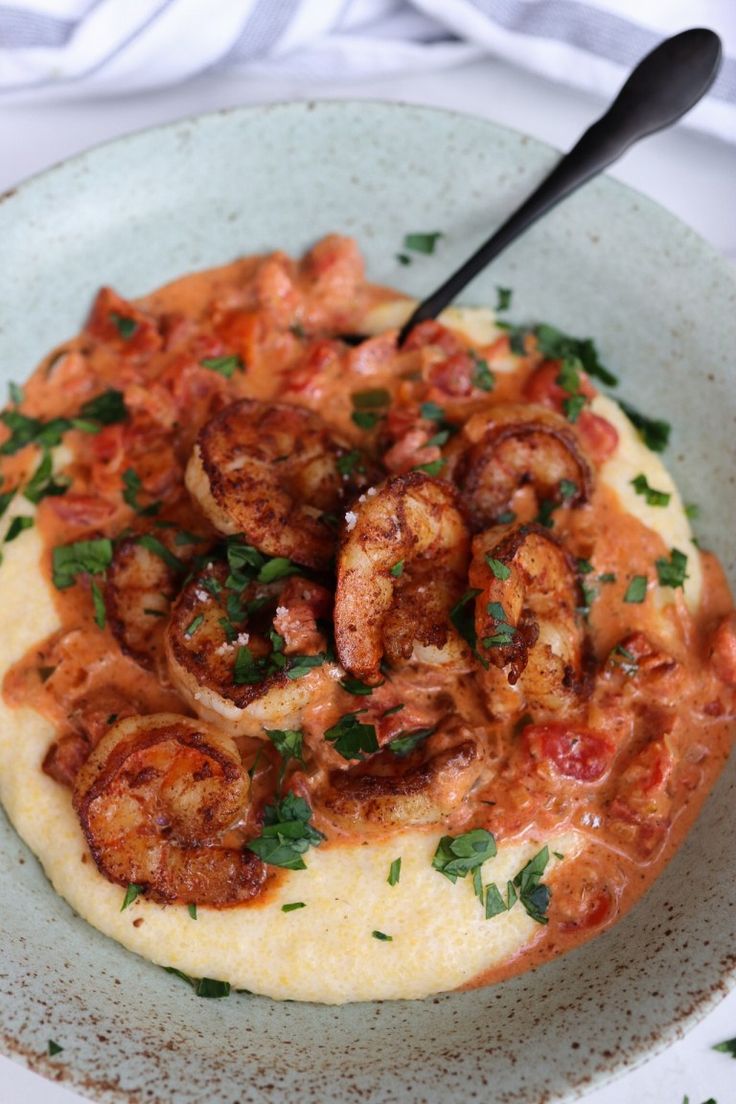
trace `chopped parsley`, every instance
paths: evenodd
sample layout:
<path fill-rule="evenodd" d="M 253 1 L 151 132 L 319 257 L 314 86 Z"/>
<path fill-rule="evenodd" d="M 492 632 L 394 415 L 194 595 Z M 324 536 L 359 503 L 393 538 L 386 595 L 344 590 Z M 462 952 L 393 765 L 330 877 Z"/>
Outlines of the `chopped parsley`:
<path fill-rule="evenodd" d="M 632 677 L 638 673 L 638 664 L 637 657 L 630 651 L 620 644 L 618 644 L 612 649 L 611 656 L 612 662 L 617 666 L 628 676 Z M 619 655 L 622 659 L 618 659 Z"/>
<path fill-rule="evenodd" d="M 619 400 L 621 406 L 627 416 L 637 429 L 643 441 L 652 451 L 663 452 L 668 444 L 671 431 L 671 425 L 664 420 L 652 419 L 642 414 L 635 408 L 623 400 Z"/>
<path fill-rule="evenodd" d="M 473 362 L 473 369 L 471 379 L 473 386 L 486 392 L 492 391 L 495 385 L 495 378 L 486 360 L 480 357 L 472 350 L 469 352 Z"/>
<path fill-rule="evenodd" d="M 436 726 L 424 727 L 413 730 L 402 730 L 399 735 L 389 742 L 388 748 L 393 754 L 402 758 L 408 755 L 436 730 Z"/>
<path fill-rule="evenodd" d="M 138 322 L 134 319 L 121 314 L 115 311 L 110 311 L 108 317 L 117 330 L 120 336 L 126 341 L 130 340 L 135 334 L 138 328 Z"/>
<path fill-rule="evenodd" d="M 447 463 L 446 459 L 441 457 L 433 461 L 427 463 L 414 466 L 410 471 L 422 472 L 431 476 L 436 476 Z"/>
<path fill-rule="evenodd" d="M 403 245 L 405 249 L 424 254 L 429 255 L 434 253 L 437 241 L 443 236 L 442 232 L 416 232 L 406 234 L 403 241 Z"/>
<path fill-rule="evenodd" d="M 56 480 L 53 474 L 53 460 L 50 452 L 45 450 L 40 464 L 23 490 L 23 494 L 26 499 L 34 504 L 38 504 L 45 497 L 62 495 L 66 492 L 71 482 L 67 476 Z"/>
<path fill-rule="evenodd" d="M 736 1060 L 736 1038 L 734 1038 L 717 1044 L 712 1047 L 713 1050 L 722 1053 L 726 1053 Z"/>
<path fill-rule="evenodd" d="M 487 554 L 485 558 L 488 566 L 491 570 L 495 578 L 501 581 L 507 580 L 511 574 L 511 569 L 501 561 Z"/>
<path fill-rule="evenodd" d="M 616 582 L 616 577 L 615 573 L 609 572 L 599 574 L 598 581 L 605 584 L 610 584 Z"/>
<path fill-rule="evenodd" d="M 507 910 L 507 907 L 499 890 L 495 883 L 489 883 L 485 888 L 485 918 L 490 919 Z"/>
<path fill-rule="evenodd" d="M 510 308 L 513 294 L 512 289 L 496 285 L 497 299 L 495 309 L 496 312 L 504 311 Z"/>
<path fill-rule="evenodd" d="M 374 428 L 379 421 L 384 418 L 391 401 L 391 396 L 388 390 L 381 388 L 353 392 L 351 398 L 353 407 L 352 420 L 359 428 L 368 430 Z"/>
<path fill-rule="evenodd" d="M 637 494 L 644 497 L 648 505 L 655 507 L 665 507 L 670 503 L 671 493 L 660 491 L 652 488 L 649 484 L 645 473 L 640 473 L 630 482 Z"/>
<path fill-rule="evenodd" d="M 356 696 L 368 696 L 372 694 L 375 687 L 365 683 L 353 676 L 347 675 L 339 681 L 339 685 L 347 692 Z"/>
<path fill-rule="evenodd" d="M 581 394 L 577 394 L 569 397 L 563 400 L 563 410 L 568 421 L 572 424 L 576 423 L 580 415 L 586 404 L 587 400 L 585 396 Z"/>
<path fill-rule="evenodd" d="M 362 710 L 358 710 L 344 715 L 333 725 L 324 732 L 324 739 L 333 744 L 336 751 L 346 759 L 361 760 L 365 757 L 363 753 L 369 754 L 378 750 L 378 743 L 375 726 L 361 722 L 358 718 Z"/>
<path fill-rule="evenodd" d="M 173 967 L 164 967 L 165 971 L 179 978 L 192 987 L 198 997 L 213 999 L 227 997 L 231 994 L 231 983 L 208 978 L 195 979 Z"/>
<path fill-rule="evenodd" d="M 365 470 L 365 466 L 362 454 L 359 450 L 353 450 L 338 457 L 336 461 L 336 466 L 339 473 L 344 477 L 348 477 L 355 471 L 361 472 Z"/>
<path fill-rule="evenodd" d="M 185 630 L 184 635 L 189 638 L 193 637 L 204 621 L 204 614 L 197 614 L 192 620 Z"/>
<path fill-rule="evenodd" d="M 282 761 L 278 779 L 277 788 L 280 790 L 285 772 L 290 760 L 293 759 L 303 764 L 303 734 L 301 730 L 278 730 L 264 729 L 265 733 L 280 755 Z"/>
<path fill-rule="evenodd" d="M 175 572 L 183 572 L 187 569 L 184 562 L 166 547 L 160 540 L 148 532 L 136 538 L 136 543 L 161 558 L 168 567 Z"/>
<path fill-rule="evenodd" d="M 247 843 L 246 847 L 268 864 L 292 870 L 301 870 L 307 868 L 302 856 L 311 846 L 318 846 L 325 837 L 309 823 L 313 812 L 307 802 L 293 793 L 289 793 L 277 803 L 265 806 L 263 826 L 260 835 Z"/>
<path fill-rule="evenodd" d="M 655 562 L 659 585 L 675 588 L 683 587 L 687 576 L 687 556 L 677 549 L 672 549 L 670 559 L 658 558 Z"/>
<path fill-rule="evenodd" d="M 19 385 L 12 381 L 8 382 L 8 390 L 9 402 L 17 406 L 23 402 L 24 398 L 24 394 L 23 390 Z"/>
<path fill-rule="evenodd" d="M 690 503 L 685 505 L 684 509 L 686 515 L 689 519 L 693 520 L 698 518 L 700 514 L 700 507 L 696 504 Z"/>
<path fill-rule="evenodd" d="M 507 509 L 498 515 L 495 521 L 499 524 L 509 524 L 515 521 L 516 515 L 513 510 Z"/>
<path fill-rule="evenodd" d="M 134 883 L 130 883 L 127 887 L 126 891 L 120 911 L 126 910 L 137 898 L 143 891 L 143 886 Z"/>
<path fill-rule="evenodd" d="M 558 504 L 552 499 L 544 499 L 539 502 L 539 512 L 534 520 L 539 524 L 546 528 L 554 528 L 554 521 L 552 516 Z"/>
<path fill-rule="evenodd" d="M 592 564 L 589 560 L 582 558 L 577 558 L 577 564 L 578 572 L 582 575 L 586 575 L 592 573 L 594 569 Z"/>
<path fill-rule="evenodd" d="M 281 906 L 281 912 L 287 913 L 307 907 L 304 902 L 290 902 L 292 903 L 287 903 Z"/>
<path fill-rule="evenodd" d="M 399 857 L 391 862 L 387 883 L 392 887 L 398 884 L 400 880 L 401 864 L 401 858 Z"/>
<path fill-rule="evenodd" d="M 190 903 L 187 907 L 188 914 L 192 920 L 197 920 L 197 907 L 196 903 Z"/>
<path fill-rule="evenodd" d="M 57 589 L 65 589 L 75 584 L 77 575 L 82 574 L 94 575 L 103 573 L 111 563 L 113 553 L 112 542 L 108 537 L 76 542 L 54 548 L 52 554 L 52 579 Z"/>
<path fill-rule="evenodd" d="M 569 502 L 578 494 L 578 486 L 574 481 L 564 478 L 560 480 L 559 488 L 560 495 L 563 502 Z"/>
<path fill-rule="evenodd" d="M 216 357 L 204 358 L 199 362 L 202 366 L 219 374 L 227 379 L 231 379 L 236 370 L 243 371 L 244 367 L 242 359 L 237 355 L 225 355 Z"/>
<path fill-rule="evenodd" d="M 485 861 L 495 856 L 497 850 L 494 836 L 485 829 L 478 828 L 455 837 L 448 835 L 441 838 L 432 861 L 432 866 L 446 877 L 453 883 L 482 866 Z"/>
<path fill-rule="evenodd" d="M 445 410 L 435 402 L 431 401 L 427 401 L 422 403 L 420 407 L 420 414 L 422 419 L 439 422 L 445 421 Z"/>
<path fill-rule="evenodd" d="M 474 600 L 481 591 L 477 588 L 468 588 L 450 612 L 450 620 L 459 634 L 469 645 L 473 652 L 477 657 L 477 635 L 475 625 L 475 605 Z"/>
<path fill-rule="evenodd" d="M 640 604 L 645 600 L 648 582 L 646 576 L 642 575 L 634 575 L 631 580 L 624 595 L 623 602 L 631 604 Z"/>
<path fill-rule="evenodd" d="M 412 261 L 411 257 L 405 253 L 396 253 L 395 258 L 400 265 L 406 266 L 410 265 Z"/>
<path fill-rule="evenodd" d="M 515 627 L 508 623 L 507 616 L 500 602 L 488 602 L 487 611 L 494 622 L 494 633 L 490 636 L 483 638 L 482 643 L 486 649 L 509 646 L 513 641 L 517 631 Z"/>
<path fill-rule="evenodd" d="M 138 494 L 142 488 L 142 483 L 139 476 L 132 468 L 127 468 L 122 475 L 122 481 L 124 486 L 123 499 L 134 511 L 142 516 L 153 516 L 159 511 L 161 504 L 159 501 L 153 502 L 149 505 L 144 507 L 138 502 Z"/>
<path fill-rule="evenodd" d="M 106 609 L 104 599 L 101 591 L 96 581 L 93 579 L 91 583 L 91 590 L 94 612 L 94 620 L 100 630 L 104 630 L 106 623 Z"/>
<path fill-rule="evenodd" d="M 19 515 L 12 518 L 4 538 L 6 544 L 14 540 L 25 530 L 33 527 L 34 523 L 33 517 Z"/>
<path fill-rule="evenodd" d="M 617 386 L 618 379 L 600 362 L 595 344 L 590 338 L 582 339 L 573 337 L 548 324 L 538 324 L 533 331 L 537 339 L 538 348 L 542 355 L 550 359 L 576 359 L 589 377 L 597 378 L 608 386 Z"/>
<path fill-rule="evenodd" d="M 58 1044 L 53 1040 L 48 1040 L 48 1056 L 53 1057 L 63 1052 L 64 1048 Z"/>
<path fill-rule="evenodd" d="M 83 404 L 80 410 L 78 418 L 72 420 L 72 425 L 76 428 L 81 428 L 88 432 L 94 433 L 99 432 L 100 427 L 118 423 L 124 421 L 127 416 L 123 392 L 116 389 L 108 389 Z M 76 424 L 81 421 L 88 423 L 83 426 Z"/>
<path fill-rule="evenodd" d="M 404 559 L 398 561 L 391 567 L 390 572 L 391 576 L 395 578 L 399 578 L 403 574 L 405 563 Z"/>
<path fill-rule="evenodd" d="M 540 881 L 549 861 L 549 851 L 546 845 L 524 866 L 514 879 L 514 885 L 518 892 L 519 900 L 529 916 L 539 924 L 548 924 L 547 911 L 551 895 L 549 888 Z"/>
<path fill-rule="evenodd" d="M 380 941 L 393 941 L 393 936 L 389 935 L 378 930 L 372 930 L 372 936 L 376 939 Z"/>

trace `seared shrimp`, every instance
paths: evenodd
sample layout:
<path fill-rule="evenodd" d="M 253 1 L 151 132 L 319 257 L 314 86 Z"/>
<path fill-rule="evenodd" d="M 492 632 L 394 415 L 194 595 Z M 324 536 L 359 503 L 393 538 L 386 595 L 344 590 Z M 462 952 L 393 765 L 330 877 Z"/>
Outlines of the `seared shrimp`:
<path fill-rule="evenodd" d="M 304 605 L 310 601 L 329 611 L 329 598 L 318 584 L 308 583 L 309 600 L 282 581 L 270 584 L 251 583 L 242 591 L 227 586 L 229 572 L 226 564 L 214 564 L 194 576 L 177 598 L 165 636 L 165 646 L 172 683 L 199 716 L 227 727 L 234 734 L 263 736 L 262 727 L 298 728 L 300 713 L 324 678 L 338 678 L 337 667 L 328 661 L 327 641 L 314 622 L 308 640 L 296 630 L 296 621 L 304 622 Z M 292 625 L 287 628 L 289 610 L 282 602 L 292 600 L 297 606 Z M 275 624 L 286 631 L 282 636 Z"/>
<path fill-rule="evenodd" d="M 458 808 L 480 775 L 483 763 L 480 748 L 468 729 L 460 729 L 452 746 L 437 751 L 416 763 L 416 755 L 408 767 L 386 749 L 374 758 L 368 768 L 332 771 L 320 806 L 327 818 L 340 827 L 365 831 L 422 825 L 442 822 Z"/>
<path fill-rule="evenodd" d="M 372 493 L 363 497 L 346 516 L 349 525 L 339 550 L 334 620 L 338 656 L 344 667 L 359 678 L 374 685 L 379 680 L 381 660 L 384 652 L 392 663 L 415 658 L 422 662 L 443 662 L 462 654 L 462 644 L 450 626 L 449 613 L 463 591 L 470 538 L 452 486 L 418 472 L 389 479 Z"/>
<path fill-rule="evenodd" d="M 265 867 L 251 852 L 222 843 L 224 835 L 243 820 L 248 805 L 249 781 L 233 739 L 199 721 L 172 714 L 128 717 L 112 726 L 79 771 L 74 790 L 74 805 L 95 862 L 105 878 L 121 885 L 136 884 L 154 901 L 192 903 L 221 906 L 248 900 L 257 894 L 265 878 Z"/>
<path fill-rule="evenodd" d="M 575 434 L 563 417 L 541 406 L 500 404 L 471 417 L 448 447 L 449 472 L 461 490 L 474 530 L 478 531 L 494 523 L 508 507 L 517 488 L 532 484 L 538 503 L 547 500 L 578 507 L 588 501 L 592 487 L 591 468 L 581 449 Z"/>
<path fill-rule="evenodd" d="M 536 524 L 493 529 L 475 538 L 469 577 L 471 587 L 477 588 L 475 623 L 479 654 L 485 661 L 504 670 L 511 685 L 518 684 L 530 709 L 556 713 L 564 712 L 576 703 L 587 682 L 588 670 L 588 645 L 578 609 L 583 605 L 581 589 L 573 559 L 549 532 Z"/>
<path fill-rule="evenodd" d="M 323 516 L 337 511 L 348 487 L 348 477 L 340 473 L 339 459 L 348 452 L 332 439 L 318 415 L 303 408 L 244 399 L 225 408 L 205 425 L 199 435 L 185 474 L 187 489 L 217 530 L 226 534 L 243 533 L 247 541 L 269 556 L 283 556 L 310 567 L 327 568 L 334 554 L 335 533 Z"/>
<path fill-rule="evenodd" d="M 204 538 L 198 543 L 175 546 L 168 529 L 161 529 L 150 535 L 173 558 L 169 561 L 149 546 L 140 542 L 140 537 L 127 537 L 117 544 L 107 575 L 105 587 L 105 602 L 108 622 L 123 651 L 145 667 L 155 667 L 160 652 L 164 621 L 177 590 L 182 573 L 196 552 L 202 552 L 209 542 Z M 181 563 L 181 572 L 176 570 L 176 560 Z"/>

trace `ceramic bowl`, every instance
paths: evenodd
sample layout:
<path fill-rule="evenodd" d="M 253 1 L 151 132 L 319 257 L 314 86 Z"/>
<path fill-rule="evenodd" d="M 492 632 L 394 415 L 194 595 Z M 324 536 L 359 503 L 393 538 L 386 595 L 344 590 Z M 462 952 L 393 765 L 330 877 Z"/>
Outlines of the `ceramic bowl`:
<path fill-rule="evenodd" d="M 99 1102 L 331 1104 L 355 1099 L 452 1104 L 567 1101 L 674 1041 L 733 984 L 735 963 L 736 861 L 732 832 L 736 772 L 732 759 L 691 835 L 659 881 L 627 918 L 607 934 L 562 959 L 495 987 L 420 1001 L 320 1007 L 240 995 L 205 1001 L 160 969 L 128 953 L 83 923 L 51 889 L 37 863 L 3 819 L 0 825 L 0 921 L 2 929 L 0 1020 L 7 1050 L 47 1076 L 65 1080 Z M 272 106 L 217 114 L 134 135 L 83 155 L 30 181 L 0 204 L 0 365 L 4 377 L 22 380 L 46 351 L 79 328 L 99 283 L 135 297 L 191 269 L 219 264 L 241 254 L 280 247 L 297 253 L 328 230 L 353 234 L 364 248 L 370 278 L 422 295 L 469 253 L 544 175 L 558 155 L 532 139 L 474 118 L 397 104 L 331 103 Z M 637 405 L 674 423 L 668 461 L 687 499 L 701 504 L 700 539 L 717 550 L 733 577 L 736 557 L 734 465 L 736 290 L 733 273 L 694 233 L 644 197 L 606 178 L 587 186 L 532 230 L 466 291 L 466 303 L 494 303 L 496 283 L 514 287 L 513 317 L 550 321 L 574 333 L 596 337 L 605 362 L 622 375 L 621 392 Z M 395 259 L 406 231 L 443 231 L 439 252 L 402 268 Z M 55 1060 L 44 1057 L 49 1038 L 65 1047 Z"/>

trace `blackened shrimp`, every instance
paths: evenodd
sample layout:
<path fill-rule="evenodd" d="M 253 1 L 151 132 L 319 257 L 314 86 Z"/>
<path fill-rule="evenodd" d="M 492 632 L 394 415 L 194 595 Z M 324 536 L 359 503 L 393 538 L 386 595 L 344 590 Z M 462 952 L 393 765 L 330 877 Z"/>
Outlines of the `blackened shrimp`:
<path fill-rule="evenodd" d="M 563 714 L 576 704 L 587 685 L 589 669 L 588 644 L 580 612 L 583 600 L 574 560 L 556 539 L 538 524 L 491 529 L 473 539 L 473 554 L 469 575 L 471 587 L 477 589 L 475 623 L 478 651 L 482 659 L 505 672 L 510 685 L 518 684 L 527 707 L 544 713 Z"/>
<path fill-rule="evenodd" d="M 249 795 L 249 779 L 233 739 L 201 722 L 172 713 L 128 717 L 111 727 L 79 771 L 74 790 L 74 805 L 95 862 L 105 878 L 120 885 L 139 885 L 147 897 L 162 903 L 178 902 L 217 906 L 236 904 L 256 896 L 265 880 L 265 868 L 255 855 L 239 846 L 227 846 L 223 841 L 229 830 L 241 823 L 246 815 Z"/>
<path fill-rule="evenodd" d="M 326 639 L 316 620 L 330 615 L 330 597 L 321 585 L 301 580 L 301 588 L 290 580 L 267 584 L 251 583 L 243 589 L 229 587 L 229 566 L 215 562 L 193 576 L 182 591 L 174 605 L 164 640 L 170 676 L 176 689 L 198 715 L 237 734 L 263 736 L 263 727 L 298 728 L 301 711 L 315 694 L 323 681 L 336 679 L 340 672 L 329 659 Z M 311 622 L 307 616 L 306 607 L 312 608 Z"/>
<path fill-rule="evenodd" d="M 157 666 L 162 644 L 163 626 L 187 565 L 194 555 L 205 550 L 210 542 L 205 538 L 177 546 L 171 529 L 157 529 L 151 533 L 125 538 L 117 544 L 105 582 L 105 602 L 108 622 L 123 651 L 145 667 Z"/>
<path fill-rule="evenodd" d="M 588 501 L 592 488 L 591 468 L 569 423 L 561 416 L 541 406 L 508 404 L 500 404 L 472 416 L 448 446 L 449 472 L 460 489 L 467 507 L 472 527 L 477 531 L 495 523 L 508 508 L 514 493 L 521 487 L 530 485 L 534 489 L 538 505 L 544 500 L 576 507 Z"/>
<path fill-rule="evenodd" d="M 329 517 L 338 511 L 351 481 L 362 477 L 355 466 L 350 475 L 342 474 L 340 460 L 350 453 L 332 438 L 317 414 L 300 407 L 244 399 L 225 408 L 207 423 L 200 433 L 186 471 L 186 488 L 216 529 L 225 534 L 243 533 L 247 541 L 269 556 L 284 556 L 309 567 L 326 568 L 334 555 L 335 535 Z"/>
<path fill-rule="evenodd" d="M 438 823 L 457 812 L 481 773 L 483 762 L 482 748 L 469 728 L 455 724 L 451 739 L 444 733 L 437 733 L 438 746 L 415 754 L 405 762 L 393 754 L 389 747 L 372 758 L 366 766 L 331 772 L 324 798 L 316 801 L 326 817 L 339 827 L 366 832 Z"/>
<path fill-rule="evenodd" d="M 463 645 L 450 625 L 449 614 L 463 591 L 469 544 L 467 528 L 452 486 L 419 472 L 391 478 L 359 501 L 346 516 L 347 526 L 339 551 L 334 620 L 338 657 L 345 668 L 359 678 L 374 685 L 379 679 L 382 656 L 395 663 L 413 658 L 421 662 L 445 662 L 463 656 Z"/>

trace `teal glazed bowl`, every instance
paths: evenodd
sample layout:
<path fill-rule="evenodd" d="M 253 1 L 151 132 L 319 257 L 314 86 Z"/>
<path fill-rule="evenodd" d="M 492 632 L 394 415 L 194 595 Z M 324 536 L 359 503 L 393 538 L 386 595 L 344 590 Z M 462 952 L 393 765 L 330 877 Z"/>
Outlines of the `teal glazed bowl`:
<path fill-rule="evenodd" d="M 735 976 L 736 854 L 731 842 L 736 776 L 732 758 L 689 838 L 653 888 L 615 929 L 563 958 L 499 985 L 420 1001 L 323 1007 L 234 994 L 227 1000 L 201 1000 L 184 984 L 89 928 L 53 891 L 32 855 L 0 816 L 0 1025 L 7 1053 L 103 1103 L 334 1104 L 354 1099 L 386 1102 L 533 1104 L 568 1101 L 648 1057 L 677 1038 L 733 985 Z M 297 253 L 329 230 L 355 235 L 365 253 L 370 278 L 422 296 L 463 259 L 548 171 L 557 153 L 517 133 L 471 117 L 394 104 L 334 103 L 288 104 L 216 114 L 132 136 L 92 151 L 33 179 L 0 202 L 0 367 L 5 378 L 24 379 L 45 352 L 80 327 L 98 284 L 111 284 L 127 297 L 142 294 L 180 274 L 276 246 Z M 736 516 L 734 469 L 736 282 L 730 268 L 690 230 L 650 201 L 607 178 L 589 185 L 533 229 L 468 289 L 465 303 L 494 303 L 496 283 L 514 288 L 513 317 L 548 320 L 573 333 L 595 336 L 605 362 L 621 375 L 621 394 L 674 424 L 673 442 L 666 459 L 685 496 L 701 504 L 700 541 L 716 550 L 735 580 L 736 538 L 724 519 Z M 443 231 L 442 249 L 405 269 L 394 260 L 406 231 Z M 55 1059 L 45 1057 L 49 1038 L 65 1048 Z"/>

